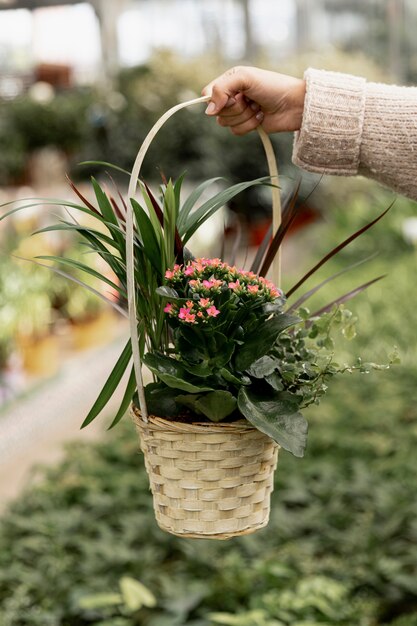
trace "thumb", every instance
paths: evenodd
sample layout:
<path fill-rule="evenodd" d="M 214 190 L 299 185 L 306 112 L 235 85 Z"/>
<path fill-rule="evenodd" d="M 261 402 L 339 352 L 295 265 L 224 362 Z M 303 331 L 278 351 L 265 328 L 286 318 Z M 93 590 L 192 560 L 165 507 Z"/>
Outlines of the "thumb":
<path fill-rule="evenodd" d="M 206 109 L 205 113 L 210 116 L 216 115 L 221 112 L 222 109 L 230 107 L 237 101 L 234 97 L 218 98 L 212 94 L 211 98 Z"/>
<path fill-rule="evenodd" d="M 234 68 L 210 83 L 202 90 L 202 95 L 211 95 L 211 99 L 206 110 L 207 115 L 217 115 L 222 109 L 235 103 L 234 95 L 248 88 L 248 82 L 244 72 L 239 68 Z"/>
<path fill-rule="evenodd" d="M 228 103 L 230 99 L 227 93 L 219 89 L 214 82 L 206 86 L 202 91 L 202 96 L 211 96 L 209 101 L 205 113 L 208 115 L 217 115 Z"/>

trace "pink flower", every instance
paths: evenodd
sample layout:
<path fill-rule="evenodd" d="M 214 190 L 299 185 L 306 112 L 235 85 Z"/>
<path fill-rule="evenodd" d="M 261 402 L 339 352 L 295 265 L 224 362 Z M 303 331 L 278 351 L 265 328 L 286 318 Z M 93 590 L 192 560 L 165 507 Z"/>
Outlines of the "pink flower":
<path fill-rule="evenodd" d="M 193 308 L 194 304 L 194 302 L 189 300 L 189 301 L 186 302 L 186 306 L 190 309 Z"/>
<path fill-rule="evenodd" d="M 188 314 L 189 316 L 190 314 L 190 308 L 182 307 L 181 307 L 179 311 L 179 313 L 178 317 L 181 319 L 185 320 Z"/>
<path fill-rule="evenodd" d="M 169 280 L 175 278 L 175 276 L 181 269 L 181 265 L 177 264 L 175 264 L 172 270 L 167 270 L 165 273 L 165 278 L 167 278 Z"/>
<path fill-rule="evenodd" d="M 194 314 L 188 313 L 183 321 L 191 323 L 196 323 L 195 321 L 196 315 Z"/>
<path fill-rule="evenodd" d="M 170 314 L 174 313 L 173 312 L 173 304 L 168 302 L 164 309 L 164 312 Z"/>
<path fill-rule="evenodd" d="M 204 315 L 202 311 L 200 311 L 197 313 L 197 317 L 201 318 L 201 317 L 205 316 Z"/>
<path fill-rule="evenodd" d="M 201 259 L 197 259 L 197 260 L 192 262 L 189 266 L 191 269 L 192 267 L 192 273 L 197 272 L 202 272 L 204 268 L 204 266 Z"/>
<path fill-rule="evenodd" d="M 190 265 L 185 269 L 184 274 L 185 276 L 189 276 L 194 274 L 195 270 L 195 268 L 191 265 Z"/>
<path fill-rule="evenodd" d="M 210 304 L 210 299 L 208 298 L 200 298 L 199 304 L 204 308 L 208 307 Z"/>
<path fill-rule="evenodd" d="M 211 278 L 210 280 L 203 280 L 202 283 L 203 287 L 204 287 L 207 289 L 213 289 L 221 287 L 223 281 Z"/>
<path fill-rule="evenodd" d="M 210 259 L 206 260 L 208 265 L 215 267 L 223 267 L 224 265 L 220 259 L 218 258 L 213 258 L 215 259 Z"/>
<path fill-rule="evenodd" d="M 257 294 L 259 290 L 259 286 L 257 285 L 248 285 L 248 287 L 247 288 L 249 293 L 253 294 Z"/>
<path fill-rule="evenodd" d="M 230 282 L 228 283 L 228 287 L 233 290 L 235 290 L 239 288 L 240 286 L 240 282 L 238 278 L 235 282 Z"/>
<path fill-rule="evenodd" d="M 220 310 L 219 310 L 213 305 L 209 307 L 208 307 L 206 311 L 208 316 L 211 317 L 216 317 L 219 313 L 220 315 Z"/>

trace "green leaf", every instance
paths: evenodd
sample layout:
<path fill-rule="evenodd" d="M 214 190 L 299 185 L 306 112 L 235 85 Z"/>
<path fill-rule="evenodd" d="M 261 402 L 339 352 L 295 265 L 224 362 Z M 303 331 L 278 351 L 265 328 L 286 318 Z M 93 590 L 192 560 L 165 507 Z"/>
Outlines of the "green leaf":
<path fill-rule="evenodd" d="M 91 179 L 92 184 L 98 204 L 102 214 L 106 221 L 114 225 L 119 226 L 119 223 L 112 206 L 107 196 L 93 176 Z"/>
<path fill-rule="evenodd" d="M 206 190 L 210 186 L 216 182 L 220 180 L 225 180 L 221 177 L 217 177 L 206 180 L 195 188 L 188 197 L 180 209 L 178 217 L 178 229 L 181 230 L 185 225 L 187 221 L 189 215 L 193 208 L 195 204 Z"/>
<path fill-rule="evenodd" d="M 93 211 L 84 206 L 68 201 L 63 201 L 62 199 L 42 198 L 26 198 L 25 201 L 36 200 L 36 202 L 16 207 L 5 213 L 4 215 L 0 216 L 0 221 L 16 213 L 26 209 L 36 207 L 48 205 L 49 206 L 61 206 L 65 208 L 73 208 L 87 214 L 91 217 L 100 221 L 103 219 L 98 211 Z M 14 200 L 1 204 L 0 208 L 14 204 L 16 204 L 17 200 Z"/>
<path fill-rule="evenodd" d="M 266 376 L 265 376 L 264 380 L 275 390 L 277 391 L 281 391 L 285 388 L 284 387 L 281 376 L 278 372 L 275 371 L 270 374 Z"/>
<path fill-rule="evenodd" d="M 284 330 L 300 321 L 299 317 L 283 313 L 266 321 L 262 327 L 245 337 L 243 345 L 238 350 L 236 356 L 236 368 L 240 371 L 244 371 L 256 361 L 263 356 L 268 353 L 275 342 L 279 334 Z"/>
<path fill-rule="evenodd" d="M 234 185 L 223 191 L 217 194 L 189 215 L 187 221 L 182 227 L 180 233 L 184 246 L 190 238 L 202 225 L 202 224 L 218 210 L 229 202 L 233 197 L 252 186 L 259 185 L 263 182 L 269 180 L 268 177 L 264 177 L 258 179 Z"/>
<path fill-rule="evenodd" d="M 209 365 L 212 367 L 222 367 L 228 364 L 232 357 L 235 350 L 236 345 L 234 341 L 225 341 L 217 350 L 215 355 L 209 361 Z"/>
<path fill-rule="evenodd" d="M 78 602 L 78 608 L 86 610 L 97 610 L 122 604 L 123 600 L 122 596 L 117 593 L 98 593 L 81 597 Z"/>
<path fill-rule="evenodd" d="M 203 391 L 212 391 L 211 387 L 200 386 L 187 381 L 191 375 L 175 360 L 165 356 L 154 353 L 149 353 L 144 356 L 144 362 L 149 369 L 163 382 L 170 387 L 193 393 L 197 393 Z"/>
<path fill-rule="evenodd" d="M 120 279 L 125 278 L 125 268 L 121 266 L 120 258 L 112 254 L 109 254 L 109 250 L 102 244 L 98 237 L 93 236 L 88 230 L 82 230 L 84 231 L 79 233 L 91 244 L 91 248 L 99 254 L 110 267 L 113 271 Z M 122 259 L 125 252 L 125 246 L 123 241 L 118 244 L 117 248 L 122 257 Z"/>
<path fill-rule="evenodd" d="M 185 298 L 180 298 L 176 290 L 172 288 L 165 286 L 161 286 L 156 289 L 156 293 L 161 296 L 168 299 L 173 300 L 185 300 Z"/>
<path fill-rule="evenodd" d="M 176 218 L 177 211 L 174 188 L 171 180 L 170 179 L 165 189 L 163 211 L 164 219 L 164 241 L 166 258 L 166 262 L 169 268 L 173 265 L 175 258 L 174 252 L 175 246 Z"/>
<path fill-rule="evenodd" d="M 188 382 L 182 378 L 168 374 L 164 374 L 158 373 L 157 376 L 164 382 L 169 386 L 173 388 L 178 389 L 192 393 L 197 393 L 203 391 L 209 391 L 213 389 L 211 387 L 203 386 L 196 385 Z"/>
<path fill-rule="evenodd" d="M 109 430 L 111 429 L 123 418 L 132 402 L 132 399 L 136 389 L 136 380 L 135 373 L 133 365 L 131 371 L 129 378 L 123 398 L 119 408 L 113 420 L 108 429 Z"/>
<path fill-rule="evenodd" d="M 119 584 L 125 605 L 130 611 L 137 611 L 143 606 L 150 608 L 156 606 L 156 599 L 152 592 L 140 582 L 128 576 L 124 576 L 120 580 Z"/>
<path fill-rule="evenodd" d="M 183 366 L 185 370 L 194 376 L 205 378 L 213 374 L 213 366 L 207 360 L 203 360 L 199 362 L 195 363 L 192 362 L 188 363 L 183 360 Z M 184 356 L 184 354 L 181 355 Z"/>
<path fill-rule="evenodd" d="M 263 378 L 271 374 L 278 367 L 279 363 L 276 358 L 266 355 L 259 359 L 254 362 L 247 370 L 248 374 L 256 378 Z"/>
<path fill-rule="evenodd" d="M 59 224 L 51 225 L 37 230 L 32 234 L 35 235 L 49 232 L 62 231 L 75 231 L 80 235 L 85 237 L 84 233 L 88 233 L 89 235 L 101 240 L 117 250 L 119 250 L 119 246 L 116 244 L 112 238 L 99 231 L 96 230 L 89 227 L 83 226 L 78 223 L 73 223 L 61 220 Z M 105 223 L 104 221 L 101 223 Z"/>
<path fill-rule="evenodd" d="M 199 397 L 195 404 L 196 408 L 213 422 L 219 422 L 232 413 L 237 407 L 237 399 L 228 391 L 217 390 Z"/>
<path fill-rule="evenodd" d="M 256 394 L 249 388 L 241 387 L 238 396 L 238 407 L 241 412 L 252 425 L 273 439 L 281 446 L 297 457 L 303 457 L 306 445 L 308 426 L 307 422 L 298 409 L 300 401 L 287 392 L 274 392 L 267 395 Z"/>
<path fill-rule="evenodd" d="M 186 172 L 183 172 L 176 181 L 174 185 L 175 206 L 178 212 L 176 215 L 176 222 L 177 224 L 179 214 L 179 210 L 181 197 L 181 191 Z"/>
<path fill-rule="evenodd" d="M 136 200 L 132 198 L 131 201 L 134 212 L 136 224 L 143 243 L 143 251 L 158 274 L 162 273 L 161 263 L 162 259 L 160 244 L 157 234 L 149 217 L 145 211 Z"/>
<path fill-rule="evenodd" d="M 93 288 L 77 278 L 55 267 L 41 263 L 35 259 L 30 259 L 23 257 L 13 255 L 16 259 L 24 260 L 39 266 L 47 269 L 52 272 L 80 285 L 98 297 L 118 311 L 122 316 L 127 317 L 126 311 L 115 302 L 111 300 L 98 291 Z"/>
<path fill-rule="evenodd" d="M 126 295 L 125 290 L 108 278 L 104 275 L 95 270 L 91 267 L 81 262 L 68 258 L 51 255 L 40 255 L 34 258 L 44 260 L 48 260 L 56 262 L 81 271 L 86 273 L 104 282 L 120 293 L 124 296 Z"/>
<path fill-rule="evenodd" d="M 78 163 L 78 166 L 82 166 L 99 165 L 107 168 L 111 168 L 125 174 L 130 177 L 131 173 L 129 171 L 122 168 L 111 163 L 103 161 L 87 160 L 88 161 L 83 161 Z"/>
<path fill-rule="evenodd" d="M 151 383 L 145 386 L 145 394 L 146 402 L 149 414 L 162 417 L 174 417 L 178 415 L 179 409 L 176 402 L 176 397 L 179 390 L 168 387 L 165 384 L 157 382 L 159 383 Z"/>
<path fill-rule="evenodd" d="M 102 390 L 81 426 L 82 429 L 92 422 L 107 404 L 113 395 L 129 363 L 132 354 L 131 341 L 129 339 L 110 375 L 106 381 Z"/>
<path fill-rule="evenodd" d="M 226 381 L 232 383 L 236 385 L 246 385 L 250 384 L 250 380 L 247 376 L 243 375 L 239 377 L 238 377 L 227 369 L 225 368 L 221 368 L 219 372 L 219 373 L 223 378 Z"/>
<path fill-rule="evenodd" d="M 198 414 L 201 412 L 196 408 L 196 404 L 201 397 L 201 394 L 180 394 L 175 396 L 176 402 L 181 405 L 186 407 L 192 411 Z"/>

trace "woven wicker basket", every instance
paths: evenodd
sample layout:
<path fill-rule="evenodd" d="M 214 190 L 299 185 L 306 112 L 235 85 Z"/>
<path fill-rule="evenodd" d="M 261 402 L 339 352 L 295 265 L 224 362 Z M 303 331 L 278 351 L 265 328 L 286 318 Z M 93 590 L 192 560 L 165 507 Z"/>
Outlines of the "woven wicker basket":
<path fill-rule="evenodd" d="M 153 496 L 156 520 L 161 529 L 182 537 L 224 539 L 251 533 L 267 525 L 270 511 L 270 496 L 273 489 L 273 477 L 276 466 L 279 446 L 271 439 L 259 431 L 251 427 L 243 420 L 228 424 L 175 422 L 149 415 L 147 424 L 141 419 L 139 411 L 133 409 L 131 413 L 139 433 L 141 446 Z"/>

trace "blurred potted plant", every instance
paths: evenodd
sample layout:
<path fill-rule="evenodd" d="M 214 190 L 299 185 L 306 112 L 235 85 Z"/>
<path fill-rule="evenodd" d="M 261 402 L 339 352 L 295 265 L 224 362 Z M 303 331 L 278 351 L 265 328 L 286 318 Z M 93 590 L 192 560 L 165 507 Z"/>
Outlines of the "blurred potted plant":
<path fill-rule="evenodd" d="M 77 232 L 109 266 L 117 280 L 100 273 L 79 260 L 54 256 L 42 257 L 98 277 L 119 295 L 119 303 L 113 306 L 130 319 L 130 336 L 122 353 L 82 426 L 88 425 L 102 411 L 120 383 L 125 370 L 130 370 L 122 403 L 110 427 L 115 426 L 133 403 L 133 416 L 139 432 L 151 485 L 157 522 L 162 528 L 180 536 L 222 538 L 250 533 L 266 525 L 279 446 L 300 457 L 304 454 L 308 425 L 301 411 L 324 395 L 329 379 L 340 373 L 356 369 L 367 371 L 371 365 L 338 366 L 333 360 L 332 330 L 340 328 L 346 336 L 353 334 L 354 320 L 341 304 L 373 282 L 366 283 L 313 314 L 301 306 L 321 285 L 307 292 L 294 303 L 288 299 L 326 261 L 380 219 L 382 215 L 336 247 L 286 294 L 265 277 L 296 214 L 295 194 L 282 213 L 282 220 L 273 237 L 268 232 L 249 271 L 243 271 L 218 259 L 195 259 L 186 247 L 191 237 L 216 211 L 245 189 L 271 183 L 270 177 L 234 185 L 199 203 L 213 180 L 204 181 L 183 201 L 181 193 L 182 179 L 163 182 L 158 199 L 144 182 L 139 182 L 143 200 L 140 204 L 134 196 L 142 160 L 158 128 L 178 109 L 203 100 L 199 99 L 170 109 L 150 133 L 143 144 L 131 174 L 127 204 L 120 194 L 117 201 L 92 178 L 95 203 L 88 201 L 73 184 L 72 188 L 83 203 L 61 203 L 94 219 L 97 227 L 67 220 L 46 229 Z M 273 179 L 276 175 L 267 136 L 261 132 Z M 142 362 L 151 370 L 154 380 L 145 386 L 142 375 Z M 276 180 L 271 181 L 275 202 L 278 195 Z"/>
<path fill-rule="evenodd" d="M 13 361 L 12 357 L 15 351 L 15 311 L 8 301 L 7 286 L 7 277 L 9 273 L 11 262 L 7 259 L 2 259 L 0 266 L 0 406 L 5 402 L 12 398 L 19 389 L 20 378 L 18 369 Z"/>
<path fill-rule="evenodd" d="M 58 363 L 59 345 L 58 340 L 53 331 L 53 313 L 48 288 L 49 282 L 47 273 L 16 266 L 13 272 L 9 274 L 6 290 L 7 296 L 14 313 L 16 347 L 21 356 L 24 370 L 32 376 L 50 376 L 56 373 L 58 369 Z"/>
<path fill-rule="evenodd" d="M 106 276 L 108 272 L 107 264 L 100 265 L 97 258 L 93 258 L 91 254 L 86 258 L 86 251 L 78 245 L 74 245 L 65 250 L 65 255 L 71 258 L 73 263 L 70 268 L 70 275 L 77 280 L 70 280 L 58 275 L 58 283 L 62 287 L 56 295 L 54 303 L 59 315 L 68 322 L 70 327 L 72 344 L 75 349 L 80 350 L 105 343 L 113 336 L 115 327 L 115 318 L 112 307 L 108 306 L 101 298 L 97 297 L 95 291 L 103 292 L 103 283 L 98 276 L 90 274 L 86 276 L 84 272 L 75 266 L 77 262 L 88 265 L 92 271 L 98 273 L 100 269 Z M 90 290 L 84 288 L 85 283 L 92 289 Z M 76 283 L 82 279 L 84 280 L 84 284 Z"/>
<path fill-rule="evenodd" d="M 75 349 L 82 350 L 94 346 L 100 345 L 109 341 L 114 333 L 114 327 L 115 317 L 112 312 L 111 308 L 106 306 L 101 300 L 81 286 L 77 285 L 70 293 L 69 299 L 63 310 L 64 315 L 69 321 L 71 325 L 72 343 Z"/>

